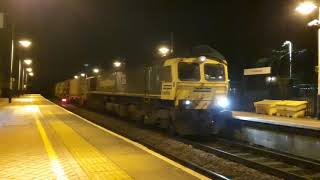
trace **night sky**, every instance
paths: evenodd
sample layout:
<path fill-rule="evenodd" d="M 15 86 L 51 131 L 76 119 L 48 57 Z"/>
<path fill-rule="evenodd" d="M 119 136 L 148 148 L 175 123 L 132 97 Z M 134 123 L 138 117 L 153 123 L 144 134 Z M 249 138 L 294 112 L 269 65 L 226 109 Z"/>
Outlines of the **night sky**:
<path fill-rule="evenodd" d="M 43 92 L 51 88 L 55 82 L 73 77 L 74 74 L 80 71 L 84 63 L 103 66 L 111 64 L 113 57 L 125 57 L 128 63 L 143 63 L 154 59 L 155 49 L 160 42 L 170 40 L 170 31 L 174 33 L 175 52 L 187 51 L 193 46 L 201 44 L 207 44 L 217 49 L 223 53 L 229 62 L 231 80 L 236 81 L 240 80 L 244 68 L 252 66 L 260 57 L 268 57 L 273 49 L 279 49 L 285 40 L 292 40 L 295 49 L 307 49 L 307 52 L 294 58 L 296 59 L 294 71 L 304 72 L 303 80 L 311 83 L 314 79 L 314 66 L 317 62 L 316 49 L 317 38 L 316 30 L 307 26 L 308 22 L 314 18 L 316 13 L 304 18 L 293 10 L 299 1 L 287 0 L 197 0 L 157 0 L 142 1 L 138 0 L 11 0 L 2 5 L 14 16 L 17 26 L 17 32 L 33 39 L 34 43 L 32 54 L 36 62 L 34 83 L 34 87 Z"/>

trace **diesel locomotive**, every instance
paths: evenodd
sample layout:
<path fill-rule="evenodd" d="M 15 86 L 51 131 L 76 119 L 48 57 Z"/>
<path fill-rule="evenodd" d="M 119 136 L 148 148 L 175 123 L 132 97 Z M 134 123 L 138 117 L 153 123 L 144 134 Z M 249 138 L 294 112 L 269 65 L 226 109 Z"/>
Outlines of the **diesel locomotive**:
<path fill-rule="evenodd" d="M 219 132 L 224 127 L 224 123 L 232 116 L 228 109 L 229 104 L 228 97 L 229 82 L 227 62 L 223 56 L 215 50 L 214 53 L 198 54 L 198 56 L 169 58 L 158 63 L 148 66 L 126 67 L 125 65 L 113 68 L 108 71 L 102 71 L 99 75 L 88 77 L 80 77 L 76 79 L 72 79 L 57 83 L 55 87 L 55 95 L 65 101 L 77 103 L 86 107 L 115 114 L 121 117 L 135 121 L 138 124 L 156 125 L 167 130 L 170 134 L 191 135 L 206 135 Z"/>

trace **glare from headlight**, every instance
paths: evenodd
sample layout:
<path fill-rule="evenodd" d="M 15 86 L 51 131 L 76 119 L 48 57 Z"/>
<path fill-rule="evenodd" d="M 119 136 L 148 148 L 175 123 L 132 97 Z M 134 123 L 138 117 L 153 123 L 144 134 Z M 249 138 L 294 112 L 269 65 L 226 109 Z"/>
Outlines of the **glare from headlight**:
<path fill-rule="evenodd" d="M 192 102 L 189 100 L 185 100 L 187 101 L 184 101 L 185 106 L 186 105 L 190 105 Z"/>
<path fill-rule="evenodd" d="M 216 104 L 222 108 L 225 108 L 229 106 L 229 101 L 227 97 L 217 97 L 217 99 Z"/>

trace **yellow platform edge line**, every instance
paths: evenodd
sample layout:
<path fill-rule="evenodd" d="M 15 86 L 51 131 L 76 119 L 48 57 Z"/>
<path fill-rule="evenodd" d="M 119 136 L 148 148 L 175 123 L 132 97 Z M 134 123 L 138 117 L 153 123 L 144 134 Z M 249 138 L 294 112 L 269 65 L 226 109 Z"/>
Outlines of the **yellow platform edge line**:
<path fill-rule="evenodd" d="M 107 177 L 103 177 L 99 176 L 99 178 L 106 179 L 104 178 L 111 179 L 133 179 L 128 173 L 103 154 L 79 134 L 72 128 L 66 124 L 61 119 L 56 117 L 50 110 L 48 114 L 54 118 L 55 122 L 50 121 L 49 123 L 54 130 L 61 139 L 65 146 L 69 151 L 85 173 L 89 176 L 90 180 L 92 175 L 92 170 L 90 164 L 92 165 L 96 162 L 88 160 L 84 161 L 82 158 L 86 159 L 87 158 L 91 158 L 95 160 L 98 158 L 104 162 L 104 167 L 109 166 L 109 169 L 112 165 L 113 173 L 109 172 Z M 87 150 L 79 150 L 78 146 Z M 99 173 L 102 169 L 95 171 L 95 173 Z M 90 152 L 90 154 L 87 153 Z M 110 170 L 104 170 L 109 171 Z"/>
<path fill-rule="evenodd" d="M 89 124 L 102 130 L 110 134 L 127 142 L 147 152 L 172 165 L 192 175 L 193 176 L 203 180 L 208 180 L 211 179 L 197 172 L 178 163 L 160 154 L 155 152 L 144 146 L 125 137 L 111 131 L 103 127 L 93 123 L 90 121 L 76 114 L 57 105 L 53 103 L 56 106 L 60 108 L 68 113 L 73 115 L 81 119 Z M 48 100 L 48 101 L 52 103 L 52 102 Z"/>
<path fill-rule="evenodd" d="M 55 152 L 49 139 L 37 115 L 36 114 L 34 115 L 35 119 L 36 125 L 41 137 L 48 155 L 48 157 L 49 157 L 52 169 L 55 175 L 59 180 L 68 179 L 66 176 L 64 171 L 58 159 L 58 157 Z"/>

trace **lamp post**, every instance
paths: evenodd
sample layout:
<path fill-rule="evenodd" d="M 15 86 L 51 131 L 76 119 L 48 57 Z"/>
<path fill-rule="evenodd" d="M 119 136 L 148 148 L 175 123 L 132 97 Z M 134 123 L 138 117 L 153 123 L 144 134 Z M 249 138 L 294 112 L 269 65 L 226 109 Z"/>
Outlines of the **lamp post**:
<path fill-rule="evenodd" d="M 25 48 L 29 48 L 31 46 L 32 42 L 29 40 L 24 39 L 19 41 L 20 46 L 24 47 Z"/>
<path fill-rule="evenodd" d="M 20 88 L 21 81 L 20 77 L 21 79 L 21 74 L 22 64 L 20 59 L 19 61 L 19 66 L 18 79 L 18 97 L 20 94 L 20 89 L 21 87 Z"/>
<path fill-rule="evenodd" d="M 115 68 L 120 68 L 122 64 L 120 61 L 115 61 L 114 60 L 113 65 Z"/>
<path fill-rule="evenodd" d="M 20 58 L 19 60 L 19 65 L 18 82 L 18 93 L 20 94 L 23 89 L 24 83 L 24 72 L 21 73 L 21 71 L 24 71 L 23 65 L 31 66 L 30 65 L 32 64 L 32 60 L 31 59 L 27 59 L 23 60 L 23 64 Z M 23 48 L 27 49 L 31 47 L 32 43 L 33 42 L 28 39 L 22 39 L 18 41 L 19 45 Z M 22 83 L 21 81 L 22 79 Z"/>
<path fill-rule="evenodd" d="M 317 101 L 317 114 L 318 120 L 320 117 L 320 74 L 319 70 L 320 64 L 320 25 L 320 9 L 317 5 L 312 2 L 301 2 L 296 8 L 296 12 L 297 10 L 300 14 L 307 15 L 313 12 L 317 9 L 318 11 L 318 18 L 308 23 L 308 26 L 317 26 L 318 30 L 318 84 Z"/>
<path fill-rule="evenodd" d="M 171 52 L 169 48 L 165 46 L 161 46 L 160 48 L 159 46 L 158 53 L 161 55 L 159 56 L 165 57 L 166 56 Z"/>
<path fill-rule="evenodd" d="M 32 68 L 28 67 L 30 68 L 26 68 L 26 71 L 29 73 L 33 71 Z"/>
<path fill-rule="evenodd" d="M 28 66 L 32 64 L 32 60 L 30 59 L 25 59 L 24 62 L 24 64 L 28 65 Z"/>
<path fill-rule="evenodd" d="M 291 41 L 285 41 L 282 46 L 282 47 L 287 46 L 288 46 L 289 54 L 289 79 L 292 79 L 292 46 L 293 46 Z"/>
<path fill-rule="evenodd" d="M 14 25 L 12 25 L 11 42 L 11 47 L 10 64 L 10 73 L 9 78 L 10 76 L 9 83 L 9 103 L 11 103 L 13 87 L 13 66 L 14 62 L 15 44 L 15 37 L 14 32 L 15 34 L 15 29 Z M 23 39 L 25 40 L 20 40 L 18 41 L 20 46 L 24 48 L 29 48 L 31 46 L 32 42 L 29 40 Z M 20 82 L 20 77 L 21 63 L 19 59 L 19 61 L 19 80 Z M 19 84 L 18 86 L 20 86 Z"/>
<path fill-rule="evenodd" d="M 94 74 L 98 74 L 100 71 L 100 69 L 96 68 L 95 68 L 92 70 Z"/>
<path fill-rule="evenodd" d="M 120 83 L 118 82 L 121 76 L 121 71 L 119 74 L 119 70 L 123 68 L 123 64 L 124 64 L 122 61 L 116 60 L 113 63 L 114 68 L 115 86 L 114 91 L 117 92 L 120 88 Z"/>
<path fill-rule="evenodd" d="M 26 68 L 26 71 L 29 73 L 26 73 L 25 84 L 23 84 L 23 88 L 26 90 L 28 86 L 28 80 L 29 82 L 28 77 L 28 76 L 33 77 L 34 75 L 33 70 L 32 72 L 32 68 Z"/>
<path fill-rule="evenodd" d="M 80 73 L 80 76 L 84 78 L 86 78 L 88 76 L 84 73 Z"/>
<path fill-rule="evenodd" d="M 19 61 L 19 70 L 18 85 L 18 89 L 21 93 L 22 92 L 24 88 L 25 72 L 24 73 L 25 69 L 24 66 L 28 66 L 27 67 L 31 65 L 32 64 L 32 60 L 30 59 L 25 59 L 24 61 L 23 59 L 23 64 L 20 59 Z M 22 70 L 22 74 L 21 72 Z"/>

